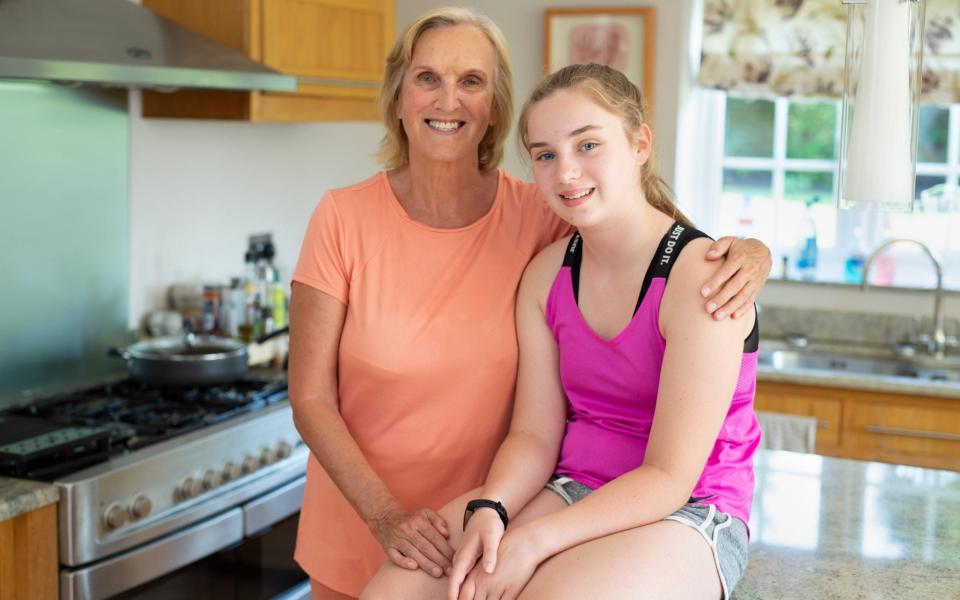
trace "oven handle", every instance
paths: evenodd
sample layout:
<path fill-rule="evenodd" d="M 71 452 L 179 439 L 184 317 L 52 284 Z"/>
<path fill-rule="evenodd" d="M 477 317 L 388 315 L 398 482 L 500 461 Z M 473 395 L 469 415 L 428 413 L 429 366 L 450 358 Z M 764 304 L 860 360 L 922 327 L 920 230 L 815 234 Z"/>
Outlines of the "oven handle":
<path fill-rule="evenodd" d="M 286 484 L 243 505 L 244 533 L 245 537 L 251 537 L 294 514 L 300 510 L 303 501 L 306 477 L 303 476 Z"/>
<path fill-rule="evenodd" d="M 243 537 L 243 513 L 238 507 L 182 531 L 91 566 L 69 571 L 61 571 L 61 600 L 83 600 L 108 597 L 128 590 L 155 579 L 240 542 Z"/>

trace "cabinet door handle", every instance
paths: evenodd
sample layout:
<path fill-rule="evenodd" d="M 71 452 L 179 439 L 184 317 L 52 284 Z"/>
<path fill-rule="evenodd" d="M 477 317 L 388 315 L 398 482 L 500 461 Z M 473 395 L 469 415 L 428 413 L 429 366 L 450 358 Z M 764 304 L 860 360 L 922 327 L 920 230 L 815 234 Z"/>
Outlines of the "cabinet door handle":
<path fill-rule="evenodd" d="M 874 425 L 869 425 L 864 429 L 868 432 L 884 435 L 896 435 L 920 438 L 953 441 L 960 441 L 960 434 L 944 432 L 917 430 L 911 429 L 887 427 Z"/>

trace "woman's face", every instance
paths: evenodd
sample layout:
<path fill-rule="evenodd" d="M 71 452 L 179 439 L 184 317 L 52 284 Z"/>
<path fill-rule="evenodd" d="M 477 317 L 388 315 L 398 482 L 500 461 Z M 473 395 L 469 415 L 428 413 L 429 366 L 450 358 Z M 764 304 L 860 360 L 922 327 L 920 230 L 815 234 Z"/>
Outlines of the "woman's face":
<path fill-rule="evenodd" d="M 410 161 L 452 162 L 467 161 L 475 164 L 478 159 L 478 147 L 488 128 L 494 121 L 493 107 L 496 61 L 494 46 L 481 31 L 469 26 L 448 26 L 431 29 L 422 34 L 416 44 L 411 62 L 404 74 L 396 110 L 408 139 Z"/>
<path fill-rule="evenodd" d="M 530 111 L 527 128 L 530 156 L 536 183 L 550 205 L 561 218 L 577 227 L 594 225 L 616 215 L 632 203 L 640 202 L 639 171 L 650 155 L 650 130 L 644 125 L 628 139 L 621 118 L 598 105 L 582 90 L 563 88 L 536 104 Z"/>

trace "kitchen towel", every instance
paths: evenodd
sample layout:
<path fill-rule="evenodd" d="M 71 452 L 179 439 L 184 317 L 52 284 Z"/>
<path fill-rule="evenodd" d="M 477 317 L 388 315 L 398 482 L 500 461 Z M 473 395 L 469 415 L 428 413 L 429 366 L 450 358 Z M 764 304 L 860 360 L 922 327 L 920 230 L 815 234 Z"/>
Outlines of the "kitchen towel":
<path fill-rule="evenodd" d="M 813 453 L 815 448 L 816 431 L 818 422 L 817 417 L 762 411 L 756 411 L 757 417 L 762 431 L 761 448 L 773 450 L 782 450 L 809 453 Z"/>

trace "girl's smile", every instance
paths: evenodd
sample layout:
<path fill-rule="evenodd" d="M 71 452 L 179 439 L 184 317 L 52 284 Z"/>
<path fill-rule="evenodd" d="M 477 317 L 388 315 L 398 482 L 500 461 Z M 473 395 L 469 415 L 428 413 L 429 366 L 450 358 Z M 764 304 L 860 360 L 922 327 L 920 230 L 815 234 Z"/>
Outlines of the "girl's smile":
<path fill-rule="evenodd" d="M 578 206 L 588 201 L 596 188 L 582 188 L 560 192 L 559 196 L 564 205 L 570 208 Z"/>

